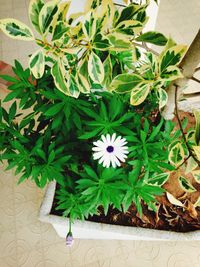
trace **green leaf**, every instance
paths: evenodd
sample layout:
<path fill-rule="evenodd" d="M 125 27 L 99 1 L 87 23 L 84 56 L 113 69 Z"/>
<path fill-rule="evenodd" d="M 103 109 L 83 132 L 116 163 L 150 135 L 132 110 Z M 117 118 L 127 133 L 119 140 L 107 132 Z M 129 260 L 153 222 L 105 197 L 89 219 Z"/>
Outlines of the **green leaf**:
<path fill-rule="evenodd" d="M 6 81 L 13 83 L 17 83 L 20 81 L 18 79 L 11 76 L 5 75 L 0 75 L 0 79 L 1 78 Z"/>
<path fill-rule="evenodd" d="M 53 23 L 55 23 L 54 20 L 55 17 L 58 13 L 58 2 L 57 0 L 54 0 L 47 2 L 42 8 L 39 14 L 39 26 L 41 31 L 43 35 L 46 35 L 48 33 L 50 26 L 54 26 Z"/>
<path fill-rule="evenodd" d="M 42 33 L 41 32 L 39 25 L 39 14 L 41 10 L 44 5 L 44 1 L 42 0 L 31 0 L 29 4 L 29 16 L 30 20 L 32 23 L 32 24 L 38 33 Z"/>
<path fill-rule="evenodd" d="M 103 82 L 104 78 L 104 68 L 103 64 L 98 56 L 93 52 L 92 51 L 89 57 L 88 64 L 88 70 L 90 77 L 95 83 L 100 84 Z"/>
<path fill-rule="evenodd" d="M 54 29 L 52 41 L 55 41 L 60 39 L 70 28 L 69 27 L 65 27 L 67 26 L 62 22 L 64 21 L 58 21 L 58 22 L 55 27 Z"/>
<path fill-rule="evenodd" d="M 142 82 L 140 83 L 132 90 L 130 100 L 131 105 L 135 106 L 139 105 L 144 102 L 150 91 L 151 87 L 151 83 Z"/>
<path fill-rule="evenodd" d="M 150 43 L 160 46 L 162 46 L 166 45 L 168 39 L 162 34 L 158 32 L 153 31 L 149 31 L 149 32 L 144 33 L 140 35 L 140 36 L 136 38 L 136 41 L 138 41 Z"/>
<path fill-rule="evenodd" d="M 109 90 L 112 91 L 116 91 L 118 93 L 125 93 L 129 92 L 135 88 L 143 79 L 142 77 L 136 74 L 120 74 L 114 78 L 110 86 L 109 85 Z"/>
<path fill-rule="evenodd" d="M 187 179 L 181 176 L 180 178 L 179 176 L 179 183 L 183 190 L 190 193 L 197 191 Z"/>
<path fill-rule="evenodd" d="M 70 96 L 77 98 L 78 98 L 79 94 L 80 94 L 78 81 L 76 79 L 73 75 L 74 74 L 71 74 L 68 79 L 68 87 L 70 92 Z"/>
<path fill-rule="evenodd" d="M 36 79 L 38 79 L 42 77 L 44 73 L 45 67 L 45 59 L 43 51 L 39 49 L 39 50 L 36 51 L 31 57 L 29 61 L 29 66 L 32 73 Z"/>
<path fill-rule="evenodd" d="M 48 108 L 48 109 L 45 113 L 44 111 L 44 115 L 51 117 L 55 116 L 56 114 L 60 112 L 63 108 L 63 103 L 57 103 L 55 104 L 54 104 Z"/>
<path fill-rule="evenodd" d="M 0 29 L 8 36 L 13 39 L 23 40 L 26 41 L 30 41 L 34 40 L 34 36 L 33 33 L 30 28 L 23 23 L 15 19 L 10 19 L 11 18 L 7 19 L 1 19 L 0 22 Z"/>
<path fill-rule="evenodd" d="M 16 114 L 17 107 L 16 102 L 17 101 L 15 101 L 10 108 L 9 113 L 9 120 L 10 122 L 15 118 Z"/>
<path fill-rule="evenodd" d="M 178 67 L 174 66 L 170 66 L 166 68 L 164 72 L 162 72 L 161 76 L 160 76 L 162 80 L 167 81 L 173 81 L 179 78 L 183 78 L 183 75 Z"/>

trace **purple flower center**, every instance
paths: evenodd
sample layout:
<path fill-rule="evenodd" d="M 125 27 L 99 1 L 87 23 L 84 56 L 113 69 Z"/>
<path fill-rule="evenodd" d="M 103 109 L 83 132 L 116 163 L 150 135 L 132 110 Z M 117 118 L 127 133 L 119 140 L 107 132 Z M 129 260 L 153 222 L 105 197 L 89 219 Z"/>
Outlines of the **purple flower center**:
<path fill-rule="evenodd" d="M 114 147 L 113 146 L 109 146 L 106 148 L 107 152 L 112 153 L 114 151 Z"/>

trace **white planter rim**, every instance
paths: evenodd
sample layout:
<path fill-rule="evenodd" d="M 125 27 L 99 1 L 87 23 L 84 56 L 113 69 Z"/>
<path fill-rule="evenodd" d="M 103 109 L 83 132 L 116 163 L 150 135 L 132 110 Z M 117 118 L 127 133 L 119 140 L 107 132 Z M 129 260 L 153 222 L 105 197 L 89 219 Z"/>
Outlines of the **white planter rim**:
<path fill-rule="evenodd" d="M 94 239 L 109 239 L 140 240 L 144 240 L 183 241 L 189 241 L 200 240 L 200 231 L 198 230 L 185 233 L 181 233 L 177 232 L 160 230 L 151 229 L 138 227 L 124 226 L 107 224 L 87 221 L 76 220 L 73 224 L 73 235 L 79 238 Z M 42 202 L 39 214 L 39 219 L 40 221 L 49 223 L 53 225 L 55 229 L 57 228 L 62 229 L 62 233 L 58 229 L 58 234 L 63 237 L 66 236 L 68 229 L 68 218 L 63 218 L 65 217 L 50 214 L 52 207 L 56 186 L 56 182 L 50 182 L 47 187 L 43 202 Z M 75 233 L 77 229 L 77 234 Z"/>

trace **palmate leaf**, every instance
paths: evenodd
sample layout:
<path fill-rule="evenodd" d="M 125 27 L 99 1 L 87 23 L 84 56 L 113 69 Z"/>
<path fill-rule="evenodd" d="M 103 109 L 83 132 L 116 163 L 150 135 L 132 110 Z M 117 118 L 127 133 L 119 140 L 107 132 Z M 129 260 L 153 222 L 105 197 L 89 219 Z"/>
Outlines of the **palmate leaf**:
<path fill-rule="evenodd" d="M 14 19 L 8 18 L 10 19 L 1 19 L 0 22 L 0 29 L 8 36 L 13 39 L 23 40 L 26 41 L 30 41 L 34 40 L 34 36 L 32 30 L 27 26 L 23 23 L 15 19 Z"/>

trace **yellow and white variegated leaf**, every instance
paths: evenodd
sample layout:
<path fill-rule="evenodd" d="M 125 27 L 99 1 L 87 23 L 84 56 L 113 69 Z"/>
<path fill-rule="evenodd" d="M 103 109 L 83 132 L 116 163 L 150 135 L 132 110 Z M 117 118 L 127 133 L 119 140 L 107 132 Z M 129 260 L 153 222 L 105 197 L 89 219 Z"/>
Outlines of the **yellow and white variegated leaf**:
<path fill-rule="evenodd" d="M 56 61 L 51 70 L 51 73 L 54 79 L 54 82 L 57 88 L 58 89 L 62 92 L 67 95 L 70 95 L 70 93 L 68 85 L 65 79 L 66 72 L 63 63 L 60 61 Z"/>
<path fill-rule="evenodd" d="M 39 15 L 39 24 L 41 32 L 44 36 L 46 36 L 49 30 L 50 26 L 55 26 L 52 24 L 56 23 L 55 16 L 57 19 L 59 9 L 58 6 L 58 0 L 54 0 L 47 2 L 42 8 Z"/>
<path fill-rule="evenodd" d="M 96 33 L 96 18 L 95 18 L 93 13 L 91 11 L 87 13 L 84 17 L 82 24 L 82 29 L 86 39 L 87 40 L 89 41 L 93 39 L 93 38 Z"/>
<path fill-rule="evenodd" d="M 187 46 L 183 45 L 177 45 L 165 51 L 165 53 L 161 56 L 163 57 L 159 57 L 160 74 L 164 73 L 169 66 L 171 66 L 178 65 L 182 59 L 186 52 L 187 48 Z"/>
<path fill-rule="evenodd" d="M 193 130 L 189 130 L 186 135 L 186 140 L 191 142 L 195 144 L 195 131 Z"/>
<path fill-rule="evenodd" d="M 196 191 L 196 190 L 190 182 L 185 178 L 181 176 L 179 178 L 179 183 L 182 189 L 186 192 L 191 193 Z"/>
<path fill-rule="evenodd" d="M 196 168 L 198 165 L 196 161 L 195 161 L 193 157 L 190 157 L 187 161 L 187 168 L 186 166 L 185 174 L 187 174 L 191 172 L 196 169 Z"/>
<path fill-rule="evenodd" d="M 140 76 L 136 74 L 129 74 L 123 73 L 125 74 L 120 74 L 115 77 L 112 82 L 109 88 L 110 91 L 114 91 L 121 94 L 129 92 L 133 90 L 142 80 L 143 82 L 143 78 Z"/>
<path fill-rule="evenodd" d="M 192 147 L 198 160 L 200 161 L 200 146 L 194 146 Z"/>
<path fill-rule="evenodd" d="M 40 48 L 40 50 L 37 50 L 31 57 L 29 61 L 29 66 L 32 73 L 36 79 L 38 79 L 42 77 L 44 73 L 45 67 L 45 57 L 43 52 Z"/>
<path fill-rule="evenodd" d="M 168 95 L 166 91 L 164 89 L 160 88 L 156 91 L 158 91 L 159 103 L 159 109 L 161 110 L 167 103 L 168 99 Z"/>
<path fill-rule="evenodd" d="M 196 110 L 193 110 L 193 111 L 195 118 L 196 122 L 195 133 L 195 140 L 197 145 L 200 145 L 200 111 Z"/>
<path fill-rule="evenodd" d="M 161 75 L 162 80 L 167 81 L 173 81 L 179 78 L 183 78 L 183 74 L 182 74 L 180 69 L 178 67 L 174 66 L 171 66 L 167 67 L 163 73 Z"/>
<path fill-rule="evenodd" d="M 32 23 L 32 24 L 37 32 L 41 33 L 41 31 L 39 25 L 39 14 L 41 10 L 44 5 L 45 4 L 43 0 L 31 0 L 29 4 L 29 16 L 30 20 Z"/>
<path fill-rule="evenodd" d="M 196 170 L 192 171 L 192 174 L 197 183 L 200 183 L 200 170 Z"/>
<path fill-rule="evenodd" d="M 74 75 L 68 73 L 67 82 L 70 94 L 70 96 L 75 97 L 73 98 L 78 98 L 80 94 L 79 86 L 77 80 L 74 76 Z"/>
<path fill-rule="evenodd" d="M 170 37 L 169 37 L 167 42 L 164 48 L 160 54 L 159 57 L 161 59 L 167 50 L 177 45 L 177 43 Z"/>
<path fill-rule="evenodd" d="M 144 102 L 148 95 L 151 89 L 151 83 L 143 82 L 142 82 L 139 84 L 132 90 L 130 100 L 130 104 L 134 106 L 137 106 Z"/>
<path fill-rule="evenodd" d="M 185 154 L 184 151 L 183 145 L 179 142 L 170 147 L 170 150 L 168 158 L 170 162 L 173 166 L 177 167 L 183 163 L 184 161 Z"/>
<path fill-rule="evenodd" d="M 34 40 L 34 36 L 32 31 L 28 26 L 21 22 L 15 19 L 9 18 L 5 19 L 1 19 L 0 22 L 0 29 L 8 36 L 13 39 L 23 40 L 26 41 L 30 41 Z"/>
<path fill-rule="evenodd" d="M 93 52 L 92 51 L 89 57 L 88 64 L 88 72 L 91 79 L 96 83 L 101 84 L 103 82 L 104 78 L 104 68 L 103 63 L 102 63 L 100 58 Z"/>
<path fill-rule="evenodd" d="M 194 207 L 200 207 L 200 195 L 194 205 Z"/>
<path fill-rule="evenodd" d="M 112 64 L 111 59 L 109 54 L 103 63 L 105 76 L 103 82 L 102 81 L 103 86 L 107 89 L 112 81 Z"/>
<path fill-rule="evenodd" d="M 171 173 L 160 173 L 162 174 L 158 174 L 154 176 L 153 177 L 148 179 L 148 183 L 155 185 L 161 186 L 166 183 L 169 178 L 170 174 Z"/>
<path fill-rule="evenodd" d="M 107 37 L 112 45 L 112 47 L 110 47 L 110 50 L 113 51 L 124 51 L 134 49 L 133 45 L 131 43 L 128 38 L 124 38 L 126 37 L 122 34 L 114 32 L 114 33 L 107 35 Z"/>
<path fill-rule="evenodd" d="M 118 32 L 122 34 L 129 35 L 130 37 L 130 35 L 134 36 L 139 34 L 142 30 L 144 26 L 144 24 L 139 21 L 135 20 L 127 20 L 120 22 L 114 30 L 114 31 Z"/>
<path fill-rule="evenodd" d="M 61 51 L 65 53 L 72 54 L 77 54 L 80 49 L 80 47 L 70 47 L 72 48 L 69 47 L 67 48 L 60 48 Z"/>
<path fill-rule="evenodd" d="M 100 14 L 102 18 L 103 16 L 104 18 L 104 19 L 102 23 L 102 31 L 103 33 L 107 33 L 113 26 L 113 24 L 115 13 L 115 7 L 112 0 L 103 0 L 102 3 L 102 8 L 100 8 L 101 12 Z"/>
<path fill-rule="evenodd" d="M 184 207 L 183 203 L 174 197 L 171 193 L 167 192 L 166 193 L 167 199 L 168 199 L 170 203 L 177 206 Z"/>
<path fill-rule="evenodd" d="M 64 23 L 66 20 L 67 14 L 70 7 L 71 1 L 72 0 L 69 0 L 63 3 L 62 2 L 59 4 L 59 8 L 58 13 L 60 17 L 61 15 L 61 19 Z"/>
<path fill-rule="evenodd" d="M 77 73 L 77 81 L 79 88 L 80 92 L 84 93 L 85 94 L 89 93 L 91 88 L 90 89 L 90 85 L 86 77 L 79 73 L 78 75 Z"/>

